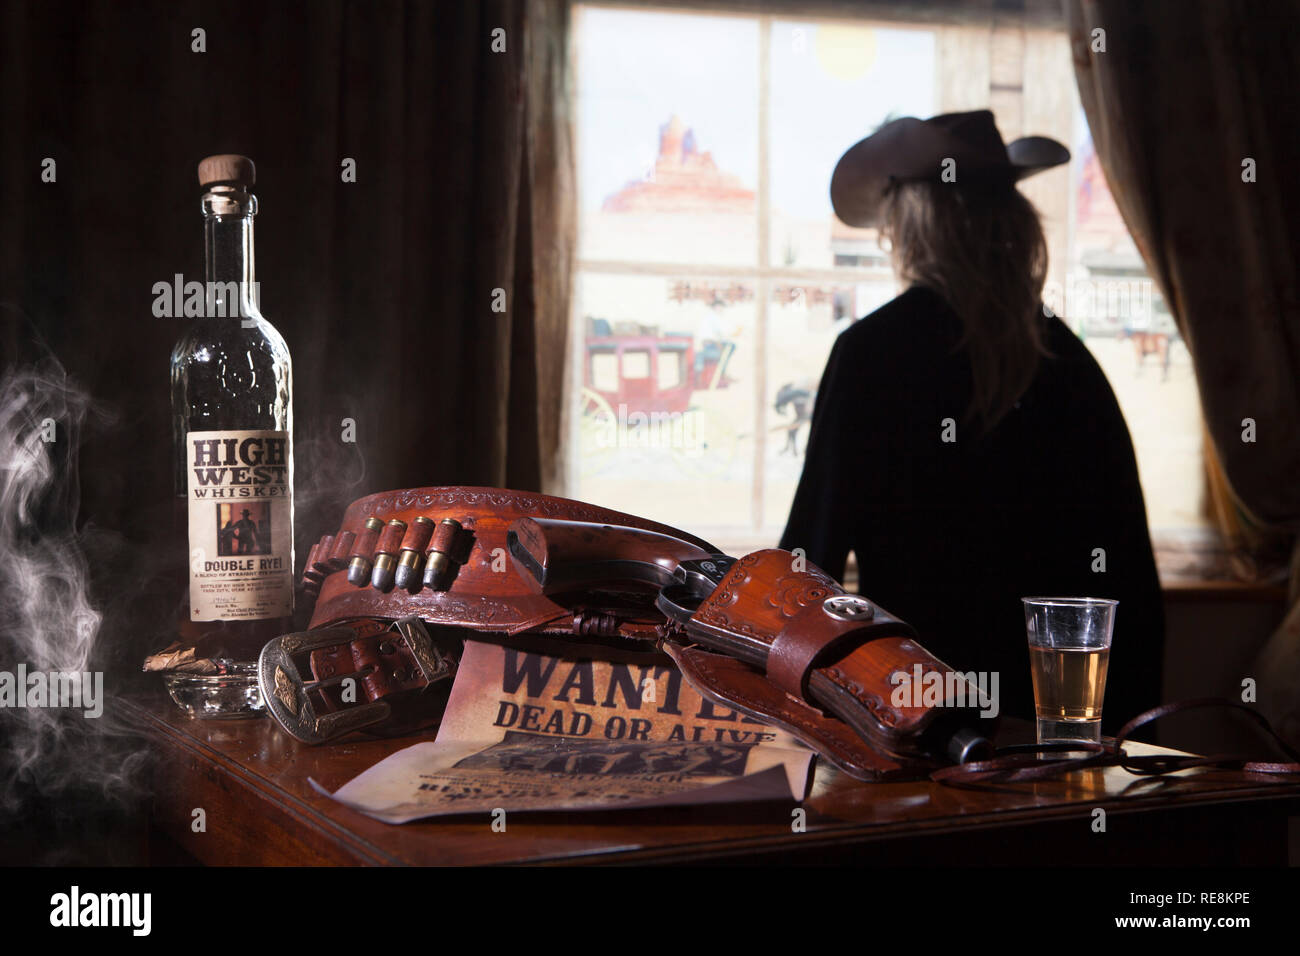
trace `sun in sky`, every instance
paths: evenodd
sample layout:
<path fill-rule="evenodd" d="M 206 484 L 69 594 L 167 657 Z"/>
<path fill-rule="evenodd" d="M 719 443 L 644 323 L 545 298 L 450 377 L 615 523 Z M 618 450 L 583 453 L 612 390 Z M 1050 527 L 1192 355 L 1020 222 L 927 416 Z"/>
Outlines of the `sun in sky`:
<path fill-rule="evenodd" d="M 837 24 L 817 26 L 814 43 L 815 55 L 818 63 L 827 74 L 839 80 L 850 82 L 860 79 L 874 66 L 876 58 L 876 33 L 871 27 Z"/>

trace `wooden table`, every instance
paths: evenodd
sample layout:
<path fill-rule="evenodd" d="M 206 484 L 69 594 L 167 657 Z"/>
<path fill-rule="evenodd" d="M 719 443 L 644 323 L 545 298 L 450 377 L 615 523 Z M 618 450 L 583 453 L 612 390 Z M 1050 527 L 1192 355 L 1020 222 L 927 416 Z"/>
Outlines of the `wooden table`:
<path fill-rule="evenodd" d="M 1153 782 L 1116 768 L 1082 771 L 1054 781 L 967 790 L 925 782 L 864 785 L 820 762 L 806 802 L 806 832 L 793 832 L 795 804 L 773 803 L 644 811 L 510 814 L 505 832 L 494 832 L 487 814 L 392 826 L 372 820 L 321 795 L 307 783 L 310 777 L 332 792 L 375 762 L 418 739 L 364 740 L 312 748 L 287 737 L 269 718 L 237 721 L 191 721 L 161 695 L 125 700 L 127 716 L 144 728 L 156 751 L 153 820 L 162 833 L 198 861 L 209 864 L 439 864 L 733 862 L 841 862 L 950 865 L 1116 863 L 1155 864 L 1286 864 L 1288 819 L 1300 815 L 1300 784 L 1272 785 L 1236 774 L 1196 770 Z M 1095 808 L 1105 809 L 1106 832 L 1094 831 Z M 204 810 L 205 832 L 194 832 L 195 808 Z"/>

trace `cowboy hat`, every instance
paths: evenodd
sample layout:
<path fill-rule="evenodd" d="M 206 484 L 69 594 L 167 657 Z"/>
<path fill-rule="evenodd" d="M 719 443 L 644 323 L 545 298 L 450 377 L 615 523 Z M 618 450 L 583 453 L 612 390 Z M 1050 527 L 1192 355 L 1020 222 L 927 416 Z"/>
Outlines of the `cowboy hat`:
<path fill-rule="evenodd" d="M 925 120 L 907 116 L 884 124 L 871 135 L 850 147 L 839 160 L 832 175 L 830 194 L 834 212 L 846 225 L 858 227 L 877 225 L 886 192 L 892 183 L 912 181 L 949 181 L 962 186 L 974 185 L 1011 184 L 1037 172 L 1068 162 L 1071 154 L 1064 145 L 1047 137 L 1029 136 L 1005 145 L 989 110 L 944 114 Z M 944 172 L 950 171 L 951 179 L 942 179 Z"/>

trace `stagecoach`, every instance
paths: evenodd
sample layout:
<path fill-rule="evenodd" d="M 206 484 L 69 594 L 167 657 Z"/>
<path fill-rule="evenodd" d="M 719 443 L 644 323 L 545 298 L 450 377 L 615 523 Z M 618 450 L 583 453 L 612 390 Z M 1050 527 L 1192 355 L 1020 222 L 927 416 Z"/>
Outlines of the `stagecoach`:
<path fill-rule="evenodd" d="M 610 466 L 618 448 L 647 448 L 669 455 L 678 467 L 694 475 L 715 474 L 728 467 L 734 456 L 737 435 L 727 412 L 719 407 L 716 396 L 734 382 L 726 372 L 737 345 L 729 340 L 698 340 L 690 334 L 660 332 L 659 327 L 589 318 L 584 350 L 580 424 L 583 474 L 596 474 Z"/>

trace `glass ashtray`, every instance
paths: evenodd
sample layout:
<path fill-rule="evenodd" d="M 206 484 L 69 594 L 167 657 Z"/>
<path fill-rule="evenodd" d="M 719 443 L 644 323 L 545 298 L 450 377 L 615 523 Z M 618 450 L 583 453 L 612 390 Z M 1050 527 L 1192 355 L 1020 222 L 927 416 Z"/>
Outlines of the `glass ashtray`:
<path fill-rule="evenodd" d="M 213 674 L 196 674 L 181 672 L 166 672 L 163 676 L 169 694 L 180 709 L 193 719 L 235 719 L 257 717 L 264 713 L 266 706 L 259 687 L 256 662 L 239 662 L 219 661 L 223 673 Z"/>

